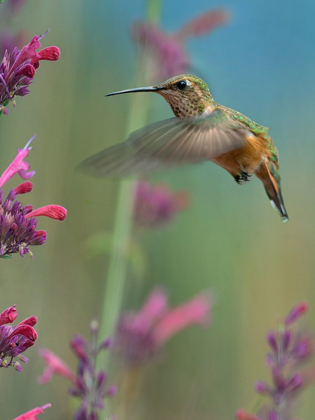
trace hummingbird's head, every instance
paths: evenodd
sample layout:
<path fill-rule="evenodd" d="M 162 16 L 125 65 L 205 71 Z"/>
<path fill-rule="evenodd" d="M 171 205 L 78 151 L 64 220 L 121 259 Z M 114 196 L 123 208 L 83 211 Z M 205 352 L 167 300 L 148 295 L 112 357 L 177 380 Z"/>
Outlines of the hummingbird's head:
<path fill-rule="evenodd" d="M 171 107 L 175 115 L 179 118 L 194 117 L 192 116 L 202 115 L 211 112 L 214 106 L 214 102 L 208 86 L 203 80 L 193 75 L 180 75 L 169 79 L 162 83 L 154 86 L 131 89 L 116 92 L 108 94 L 108 96 L 125 93 L 138 92 L 155 92 L 164 97 Z"/>
<path fill-rule="evenodd" d="M 203 80 L 193 75 L 179 75 L 167 80 L 159 85 L 156 86 L 158 93 L 165 98 L 170 105 L 175 115 L 180 118 L 191 117 L 204 114 L 211 111 L 213 103 L 213 99 L 208 86 Z"/>

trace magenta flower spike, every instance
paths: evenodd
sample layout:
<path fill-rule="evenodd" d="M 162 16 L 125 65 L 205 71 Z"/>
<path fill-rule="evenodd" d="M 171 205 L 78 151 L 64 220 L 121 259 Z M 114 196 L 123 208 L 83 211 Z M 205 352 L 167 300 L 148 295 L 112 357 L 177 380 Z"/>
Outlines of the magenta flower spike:
<path fill-rule="evenodd" d="M 37 322 L 37 318 L 33 316 L 21 321 L 18 325 L 14 326 L 8 325 L 16 319 L 18 315 L 14 304 L 12 307 L 8 308 L 0 314 L 0 368 L 3 367 L 7 368 L 13 366 L 18 371 L 22 371 L 20 363 L 13 359 L 17 358 L 21 361 L 26 363 L 29 360 L 21 354 L 29 347 L 33 346 L 37 339 L 37 334 L 35 329 L 33 328 Z"/>
<path fill-rule="evenodd" d="M 39 66 L 39 62 L 43 60 L 52 61 L 57 61 L 60 57 L 60 52 L 59 48 L 55 46 L 47 47 L 37 52 L 37 51 L 41 46 L 40 40 L 46 35 L 47 32 L 40 36 L 34 36 L 28 45 L 24 46 L 21 50 L 14 48 L 12 52 L 5 50 L 4 57 L 0 65 L 0 116 L 2 112 L 5 116 L 8 112 L 6 105 L 11 101 L 13 101 L 15 96 L 24 96 L 29 93 L 28 86 L 32 83 L 35 76 L 36 70 Z"/>
<path fill-rule="evenodd" d="M 138 313 L 123 313 L 120 317 L 117 326 L 116 337 L 114 341 L 114 347 L 117 353 L 129 364 L 133 365 L 142 364 L 153 358 L 170 338 L 175 335 L 180 331 L 192 325 L 204 325 L 208 323 L 211 306 L 209 295 L 202 294 L 179 306 L 173 309 L 167 308 L 167 297 L 164 289 L 155 289 L 149 296 L 143 306 Z"/>
<path fill-rule="evenodd" d="M 186 74 L 191 64 L 188 54 L 186 52 L 184 43 L 188 38 L 204 35 L 211 32 L 217 27 L 227 23 L 229 19 L 229 14 L 224 10 L 220 9 L 207 12 L 188 22 L 179 30 L 173 33 L 168 33 L 162 30 L 156 24 L 145 22 L 139 22 L 134 24 L 133 31 L 133 39 L 146 51 L 150 51 L 157 64 L 153 68 L 155 72 L 152 76 L 154 80 L 161 78 L 166 79 L 178 74 Z"/>
<path fill-rule="evenodd" d="M 149 182 L 139 181 L 136 187 L 133 214 L 135 223 L 138 227 L 151 228 L 156 228 L 171 221 L 177 214 L 185 209 L 189 206 L 190 199 L 187 193 L 183 191 L 176 193 L 172 193 L 166 185 L 151 185 Z"/>
<path fill-rule="evenodd" d="M 270 402 L 263 405 L 261 409 L 256 415 L 248 413 L 243 410 L 238 410 L 235 416 L 239 420 L 288 420 L 294 418 L 292 411 L 298 395 L 308 385 L 315 382 L 314 367 L 300 370 L 302 364 L 314 354 L 314 339 L 304 330 L 299 330 L 293 325 L 308 311 L 308 304 L 304 302 L 295 306 L 289 313 L 280 326 L 278 330 L 270 331 L 267 335 L 267 342 L 270 348 L 270 352 L 266 355 L 266 363 L 271 372 L 272 384 L 262 381 L 257 381 L 255 385 L 255 389 L 258 394 L 268 397 Z"/>
<path fill-rule="evenodd" d="M 43 413 L 45 409 L 51 407 L 51 404 L 45 404 L 44 406 L 35 408 L 15 418 L 14 420 L 38 420 L 38 415 Z"/>
<path fill-rule="evenodd" d="M 22 257 L 27 254 L 33 255 L 29 247 L 36 245 L 43 245 L 46 241 L 47 235 L 45 231 L 41 230 L 36 230 L 37 224 L 36 217 L 44 216 L 61 221 L 65 220 L 68 211 L 63 207 L 58 205 L 49 205 L 33 210 L 33 206 L 29 205 L 23 206 L 20 201 L 16 201 L 17 195 L 30 193 L 33 188 L 33 184 L 29 181 L 24 182 L 11 190 L 5 200 L 2 187 L 6 183 L 13 177 L 18 174 L 23 179 L 28 179 L 34 176 L 35 171 L 29 171 L 30 165 L 25 161 L 31 149 L 30 144 L 34 137 L 27 143 L 24 149 L 19 149 L 16 157 L 0 177 L 0 258 L 7 258 L 15 253 L 19 253 Z"/>
<path fill-rule="evenodd" d="M 96 366 L 97 355 L 101 352 L 109 348 L 112 342 L 107 339 L 100 343 L 97 342 L 98 332 L 98 323 L 93 321 L 90 328 L 91 334 L 90 342 L 80 335 L 75 336 L 70 343 L 72 350 L 78 360 L 77 372 L 76 374 L 57 356 L 51 351 L 46 349 L 42 349 L 38 352 L 46 364 L 42 377 L 38 378 L 39 383 L 44 384 L 50 381 L 53 375 L 61 376 L 69 380 L 71 386 L 69 389 L 69 394 L 81 400 L 80 407 L 76 413 L 74 418 L 77 420 L 86 419 L 93 419 L 97 420 L 99 417 L 99 412 L 103 410 L 105 398 L 109 398 L 115 396 L 117 392 L 117 387 L 112 385 L 109 387 L 107 374 L 102 370 L 97 371 Z"/>

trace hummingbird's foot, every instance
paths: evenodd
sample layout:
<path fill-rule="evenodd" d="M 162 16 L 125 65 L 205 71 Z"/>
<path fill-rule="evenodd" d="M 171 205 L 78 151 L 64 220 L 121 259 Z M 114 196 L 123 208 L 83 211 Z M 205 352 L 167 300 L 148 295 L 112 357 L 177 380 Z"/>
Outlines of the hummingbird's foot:
<path fill-rule="evenodd" d="M 250 176 L 251 178 L 252 174 L 248 174 L 246 171 L 240 170 L 240 173 L 234 177 L 235 181 L 240 185 L 242 185 L 243 182 L 247 182 L 250 181 Z"/>

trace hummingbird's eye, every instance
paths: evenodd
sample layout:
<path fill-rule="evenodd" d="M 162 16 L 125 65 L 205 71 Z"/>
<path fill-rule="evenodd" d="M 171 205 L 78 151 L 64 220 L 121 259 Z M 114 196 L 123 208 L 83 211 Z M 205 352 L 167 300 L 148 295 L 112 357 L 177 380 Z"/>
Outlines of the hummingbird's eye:
<path fill-rule="evenodd" d="M 180 90 L 184 90 L 187 86 L 187 82 L 184 80 L 182 80 L 176 83 L 176 88 Z"/>

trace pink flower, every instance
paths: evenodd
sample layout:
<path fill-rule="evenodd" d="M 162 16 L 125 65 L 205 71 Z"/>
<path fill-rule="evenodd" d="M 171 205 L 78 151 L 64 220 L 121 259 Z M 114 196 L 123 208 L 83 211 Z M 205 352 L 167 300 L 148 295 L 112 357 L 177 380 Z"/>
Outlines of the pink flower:
<path fill-rule="evenodd" d="M 14 188 L 14 191 L 16 195 L 23 194 L 31 192 L 33 188 L 33 184 L 31 182 L 27 181 Z"/>
<path fill-rule="evenodd" d="M 40 48 L 41 46 L 40 40 L 48 31 L 41 36 L 34 36 L 28 45 L 24 46 L 21 50 L 15 48 L 11 51 L 5 50 L 4 57 L 0 65 L 0 116 L 3 114 L 7 115 L 8 111 L 6 105 L 13 100 L 15 96 L 26 96 L 29 92 L 28 87 L 33 81 L 37 69 L 41 60 L 56 61 L 60 58 L 60 52 L 59 48 L 55 46 L 51 46 L 37 52 L 36 50 Z"/>
<path fill-rule="evenodd" d="M 116 350 L 131 364 L 141 363 L 149 359 L 156 354 L 165 343 L 169 339 L 180 331 L 192 325 L 204 325 L 209 321 L 210 303 L 209 295 L 204 293 L 197 296 L 185 303 L 173 309 L 167 309 L 167 298 L 165 292 L 161 289 L 155 289 L 149 296 L 142 308 L 138 313 L 128 313 L 122 314 L 118 322 L 115 343 Z"/>
<path fill-rule="evenodd" d="M 32 211 L 25 216 L 26 219 L 33 217 L 45 216 L 56 220 L 63 221 L 65 220 L 67 215 L 67 211 L 64 207 L 57 205 L 49 205 L 42 207 Z"/>
<path fill-rule="evenodd" d="M 12 305 L 14 306 L 8 308 L 0 314 L 0 325 L 1 325 L 14 322 L 18 314 L 16 309 L 16 305 Z"/>
<path fill-rule="evenodd" d="M 22 179 L 27 179 L 33 177 L 36 171 L 32 171 L 26 172 L 29 170 L 30 166 L 25 160 L 29 153 L 32 149 L 32 147 L 29 147 L 30 143 L 34 140 L 35 136 L 33 136 L 26 145 L 23 149 L 19 149 L 16 157 L 8 167 L 3 173 L 0 178 L 0 188 L 9 180 L 16 174 L 18 173 Z"/>
<path fill-rule="evenodd" d="M 17 371 L 22 371 L 19 361 L 13 361 L 16 357 L 25 363 L 29 360 L 21 354 L 28 348 L 34 345 L 37 338 L 37 331 L 33 328 L 37 322 L 37 317 L 32 316 L 22 321 L 17 326 L 7 325 L 13 322 L 17 316 L 15 305 L 3 311 L 0 315 L 0 354 L 1 356 L 0 367 L 5 367 L 14 366 Z"/>
<path fill-rule="evenodd" d="M 20 324 L 11 332 L 12 333 L 8 335 L 7 340 L 9 340 L 14 337 L 17 336 L 21 335 L 33 342 L 35 342 L 37 338 L 37 333 L 33 327 L 27 324 Z"/>
<path fill-rule="evenodd" d="M 68 211 L 63 207 L 55 204 L 44 206 L 34 210 L 32 205 L 22 206 L 21 202 L 15 200 L 17 195 L 29 193 L 33 188 L 33 184 L 29 181 L 24 182 L 9 192 L 8 196 L 4 199 L 3 191 L 1 187 L 15 175 L 19 174 L 21 178 L 26 179 L 32 177 L 36 171 L 29 171 L 30 166 L 25 160 L 29 152 L 32 148 L 29 146 L 34 137 L 27 143 L 24 149 L 19 149 L 16 157 L 0 177 L 0 258 L 9 258 L 11 254 L 18 253 L 23 257 L 26 254 L 33 255 L 28 246 L 41 245 L 45 243 L 47 235 L 45 231 L 41 230 L 36 230 L 37 225 L 37 221 L 35 217 L 44 216 L 61 221 L 65 220 Z"/>
<path fill-rule="evenodd" d="M 50 404 L 43 405 L 45 406 L 35 408 L 21 415 L 14 419 L 15 420 L 38 420 L 38 419 L 37 415 L 43 413 L 45 409 L 51 407 L 51 404 Z"/>
<path fill-rule="evenodd" d="M 41 47 L 40 39 L 44 37 L 48 32 L 48 31 L 41 36 L 35 35 L 32 39 L 28 45 L 24 46 L 15 58 L 14 62 L 8 73 L 5 78 L 6 82 L 9 80 L 11 75 L 23 64 L 27 64 L 28 60 L 30 60 L 30 64 L 34 66 L 35 69 L 38 68 L 40 60 L 57 61 L 60 57 L 60 51 L 58 47 L 54 46 L 45 48 L 38 52 L 36 50 Z"/>
<path fill-rule="evenodd" d="M 293 323 L 297 320 L 308 311 L 308 304 L 305 302 L 301 302 L 301 303 L 297 305 L 290 311 L 285 320 L 285 325 L 287 326 Z"/>
<path fill-rule="evenodd" d="M 163 345 L 169 339 L 180 331 L 192 325 L 198 325 L 205 326 L 209 321 L 209 314 L 210 308 L 209 297 L 205 294 L 201 294 L 187 302 L 165 313 L 157 323 L 154 329 L 154 333 L 155 339 L 159 346 Z"/>
<path fill-rule="evenodd" d="M 161 184 L 159 185 L 153 185 L 147 182 L 141 181 L 138 182 L 136 187 L 133 213 L 134 221 L 138 227 L 153 228 L 160 226 L 169 222 L 180 212 L 186 209 L 190 203 L 189 195 L 184 190 L 176 193 L 171 192 L 167 186 Z"/>
<path fill-rule="evenodd" d="M 68 379 L 73 383 L 76 384 L 76 377 L 68 365 L 64 362 L 56 355 L 51 351 L 47 349 L 40 349 L 39 354 L 44 360 L 46 364 L 44 371 L 42 376 L 38 378 L 39 383 L 42 384 L 49 382 L 54 374 L 64 377 Z"/>
<path fill-rule="evenodd" d="M 182 74 L 186 73 L 190 65 L 190 60 L 185 50 L 184 41 L 191 37 L 200 36 L 210 32 L 217 27 L 226 23 L 229 19 L 229 14 L 224 10 L 221 9 L 207 12 L 188 22 L 178 31 L 174 33 L 167 33 L 162 30 L 156 25 L 152 23 L 142 22 L 135 23 L 133 29 L 133 36 L 135 41 L 142 46 L 145 51 L 151 51 L 156 63 L 153 66 L 153 73 L 152 77 L 155 81 L 158 78 L 166 79 L 178 74 Z"/>

